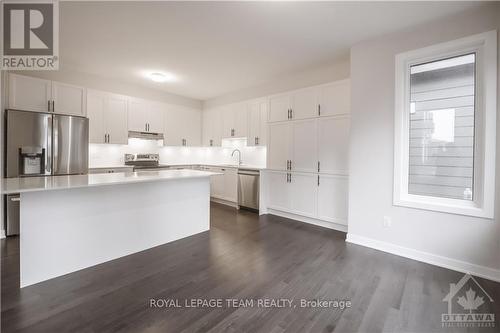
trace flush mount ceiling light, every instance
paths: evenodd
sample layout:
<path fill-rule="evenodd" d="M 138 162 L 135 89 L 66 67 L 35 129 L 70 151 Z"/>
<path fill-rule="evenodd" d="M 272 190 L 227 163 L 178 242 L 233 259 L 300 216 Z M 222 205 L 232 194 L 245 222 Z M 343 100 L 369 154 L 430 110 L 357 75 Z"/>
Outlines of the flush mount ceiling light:
<path fill-rule="evenodd" d="M 176 81 L 176 76 L 170 73 L 158 72 L 151 72 L 147 74 L 147 77 L 152 80 L 152 81 L 161 83 L 164 82 L 171 82 Z"/>

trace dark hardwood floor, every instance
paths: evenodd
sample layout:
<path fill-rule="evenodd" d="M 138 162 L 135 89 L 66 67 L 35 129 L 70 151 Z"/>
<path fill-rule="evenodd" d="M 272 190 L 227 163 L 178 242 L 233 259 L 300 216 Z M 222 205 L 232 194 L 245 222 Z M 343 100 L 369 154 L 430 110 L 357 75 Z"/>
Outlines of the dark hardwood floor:
<path fill-rule="evenodd" d="M 1 332 L 209 332 L 489 332 L 499 332 L 497 320 L 497 328 L 441 328 L 441 314 L 447 312 L 447 304 L 442 301 L 449 290 L 450 283 L 457 283 L 463 274 L 354 245 L 345 243 L 345 234 L 273 216 L 258 217 L 255 213 L 236 210 L 213 204 L 211 211 L 211 231 L 203 233 L 19 290 L 19 251 L 17 238 L 2 240 L 1 271 Z M 240 307 L 202 308 L 150 308 L 151 299 L 176 299 L 184 306 L 184 300 L 197 299 L 254 299 L 292 299 L 295 306 L 282 308 Z M 302 308 L 299 299 L 351 300 L 352 306 L 343 310 L 332 308 Z M 485 309 L 500 317 L 500 284 L 482 279 L 476 279 L 495 301 Z"/>

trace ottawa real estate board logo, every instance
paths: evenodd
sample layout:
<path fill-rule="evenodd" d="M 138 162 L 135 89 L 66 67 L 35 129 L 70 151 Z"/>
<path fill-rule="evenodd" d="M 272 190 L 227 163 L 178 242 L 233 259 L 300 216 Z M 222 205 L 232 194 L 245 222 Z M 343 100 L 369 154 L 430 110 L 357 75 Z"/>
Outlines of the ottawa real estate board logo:
<path fill-rule="evenodd" d="M 484 327 L 495 327 L 495 314 L 491 312 L 493 308 L 493 300 L 489 294 L 485 291 L 475 278 L 466 273 L 456 284 L 450 284 L 450 291 L 442 301 L 448 303 L 448 313 L 442 313 L 442 327 L 473 327 L 477 328 Z"/>
<path fill-rule="evenodd" d="M 2 1 L 1 10 L 2 23 L 1 64 L 1 70 L 57 70 L 59 63 L 59 33 L 59 7 L 57 1 L 38 1 L 34 0 L 29 2 L 21 1 Z"/>

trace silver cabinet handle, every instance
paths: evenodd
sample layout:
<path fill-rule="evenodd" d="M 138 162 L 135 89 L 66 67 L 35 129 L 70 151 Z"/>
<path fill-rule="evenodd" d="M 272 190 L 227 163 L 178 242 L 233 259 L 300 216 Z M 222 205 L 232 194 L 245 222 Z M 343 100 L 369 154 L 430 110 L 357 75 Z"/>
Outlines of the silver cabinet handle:
<path fill-rule="evenodd" d="M 209 145 L 212 146 L 213 146 L 213 141 L 211 138 L 209 141 Z"/>
<path fill-rule="evenodd" d="M 322 115 L 321 114 L 321 106 L 322 105 L 318 104 L 318 116 Z"/>
<path fill-rule="evenodd" d="M 145 131 L 147 131 L 147 123 L 145 123 Z"/>
<path fill-rule="evenodd" d="M 52 112 L 55 112 L 55 102 L 56 101 L 52 100 Z"/>
<path fill-rule="evenodd" d="M 319 187 L 320 183 L 320 175 L 317 175 L 317 184 Z"/>
<path fill-rule="evenodd" d="M 48 110 L 50 113 L 51 109 L 51 104 L 50 106 L 51 101 L 49 100 L 47 101 L 48 105 Z"/>
<path fill-rule="evenodd" d="M 320 172 L 320 161 L 318 161 L 317 164 L 317 171 Z"/>
<path fill-rule="evenodd" d="M 293 119 L 293 110 L 294 109 L 290 108 L 290 119 Z"/>
<path fill-rule="evenodd" d="M 290 166 L 290 170 L 292 170 L 292 160 L 291 159 L 289 164 Z"/>

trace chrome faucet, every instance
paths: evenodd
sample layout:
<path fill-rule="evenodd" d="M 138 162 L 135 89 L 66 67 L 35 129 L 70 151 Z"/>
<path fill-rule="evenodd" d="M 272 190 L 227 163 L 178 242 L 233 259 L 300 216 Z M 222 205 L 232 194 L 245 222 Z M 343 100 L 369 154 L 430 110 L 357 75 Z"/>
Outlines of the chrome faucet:
<path fill-rule="evenodd" d="M 242 163 L 241 156 L 241 151 L 238 149 L 234 149 L 231 155 L 231 157 L 233 157 L 235 152 L 238 152 L 238 165 L 239 167 Z"/>

